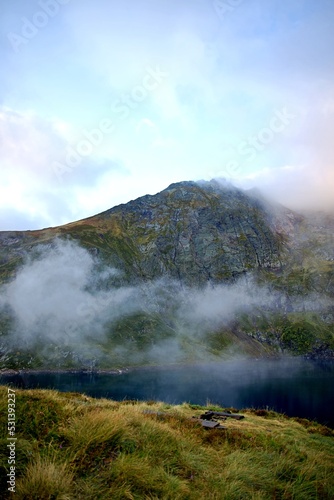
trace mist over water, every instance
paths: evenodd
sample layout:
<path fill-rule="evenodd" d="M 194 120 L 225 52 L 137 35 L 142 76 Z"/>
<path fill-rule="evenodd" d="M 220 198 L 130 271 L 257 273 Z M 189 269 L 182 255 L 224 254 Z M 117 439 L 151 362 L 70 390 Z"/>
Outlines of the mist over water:
<path fill-rule="evenodd" d="M 249 407 L 271 409 L 288 415 L 312 419 L 334 428 L 334 364 L 327 362 L 313 362 L 295 358 L 286 358 L 278 360 L 238 360 L 217 363 L 135 369 L 117 374 L 89 373 L 26 373 L 10 376 L 0 376 L 0 383 L 11 383 L 19 387 L 30 388 L 50 388 L 59 390 L 80 392 L 95 397 L 105 397 L 116 400 L 130 399 L 135 400 L 158 400 L 173 404 L 186 402 L 203 405 L 209 404 L 240 409 Z"/>
<path fill-rule="evenodd" d="M 216 357 L 203 349 L 208 333 L 214 329 L 228 327 L 237 314 L 276 310 L 284 304 L 284 297 L 265 286 L 258 286 L 250 274 L 232 284 L 197 288 L 186 287 L 177 282 L 166 278 L 135 285 L 127 284 L 120 270 L 104 266 L 93 255 L 73 241 L 59 240 L 35 249 L 34 258 L 28 257 L 12 281 L 0 288 L 0 309 L 10 313 L 14 320 L 9 335 L 1 337 L 1 349 L 23 349 L 37 346 L 41 351 L 51 345 L 62 352 L 59 369 L 68 352 L 75 352 L 78 360 L 94 359 L 96 369 L 105 352 L 107 340 L 114 342 L 111 354 L 116 367 L 119 359 L 126 360 L 121 366 L 149 363 L 161 366 L 156 368 L 123 371 L 113 375 L 94 372 L 92 364 L 90 373 L 46 373 L 40 374 L 24 372 L 14 376 L 1 375 L 0 383 L 12 383 L 25 387 L 46 387 L 69 391 L 84 392 L 92 396 L 116 399 L 157 399 L 172 403 L 188 402 L 205 405 L 208 401 L 227 407 L 268 407 L 284 413 L 315 419 L 333 426 L 333 365 L 293 359 L 267 360 L 245 359 L 234 345 L 226 350 L 231 361 L 212 362 Z M 130 319 L 137 314 L 145 314 L 160 318 L 166 335 L 149 340 L 148 344 L 139 346 L 135 339 L 141 333 L 132 329 L 131 322 L 127 335 L 117 332 L 118 321 Z M 297 297 L 291 305 L 295 311 L 314 310 L 325 305 L 325 299 L 316 295 Z M 194 359 L 201 359 L 201 364 L 184 365 L 184 344 L 191 348 Z M 1 367 L 7 367 L 5 358 Z"/>

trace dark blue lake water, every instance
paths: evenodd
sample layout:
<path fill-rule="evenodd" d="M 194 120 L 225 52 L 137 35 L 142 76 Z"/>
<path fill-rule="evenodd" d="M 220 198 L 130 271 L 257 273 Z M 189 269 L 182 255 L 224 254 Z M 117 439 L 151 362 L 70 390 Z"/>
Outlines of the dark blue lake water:
<path fill-rule="evenodd" d="M 186 366 L 176 366 L 136 369 L 119 374 L 75 373 L 24 373 L 17 375 L 0 375 L 0 383 L 10 383 L 18 387 L 29 388 L 50 388 L 66 391 L 80 392 L 95 397 L 104 397 L 116 400 L 130 399 L 147 400 L 158 400 L 177 404 L 185 401 L 203 405 L 210 403 L 239 409 L 248 407 L 273 409 L 291 416 L 298 416 L 316 420 L 321 423 L 334 427 L 334 364 L 330 362 L 314 362 L 295 358 L 279 360 L 244 360 Z"/>

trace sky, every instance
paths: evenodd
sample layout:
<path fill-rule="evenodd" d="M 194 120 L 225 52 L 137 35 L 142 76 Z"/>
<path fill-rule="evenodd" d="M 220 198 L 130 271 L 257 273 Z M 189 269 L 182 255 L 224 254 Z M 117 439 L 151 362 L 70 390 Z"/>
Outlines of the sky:
<path fill-rule="evenodd" d="M 2 0 L 0 8 L 0 230 L 27 230 L 59 225 L 93 215 L 146 194 L 153 194 L 178 181 L 223 178 L 242 188 L 257 187 L 292 209 L 334 210 L 334 160 L 333 141 L 334 119 L 334 0 L 123 0 Z"/>

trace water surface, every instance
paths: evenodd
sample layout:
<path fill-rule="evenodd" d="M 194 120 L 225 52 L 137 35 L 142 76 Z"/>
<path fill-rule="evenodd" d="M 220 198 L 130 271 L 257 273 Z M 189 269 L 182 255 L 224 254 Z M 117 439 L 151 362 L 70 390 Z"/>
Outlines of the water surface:
<path fill-rule="evenodd" d="M 75 391 L 95 397 L 104 397 L 116 400 L 130 399 L 143 400 L 158 400 L 176 404 L 186 401 L 195 404 L 206 405 L 208 402 L 226 407 L 244 408 L 248 407 L 273 409 L 291 416 L 297 416 L 316 420 L 334 428 L 334 364 L 330 362 L 315 362 L 295 358 L 279 360 L 245 360 L 185 366 L 176 366 L 135 369 L 118 374 L 96 373 L 23 373 L 16 375 L 0 375 L 0 383 L 8 383 L 25 388 L 50 388 L 62 391 Z"/>

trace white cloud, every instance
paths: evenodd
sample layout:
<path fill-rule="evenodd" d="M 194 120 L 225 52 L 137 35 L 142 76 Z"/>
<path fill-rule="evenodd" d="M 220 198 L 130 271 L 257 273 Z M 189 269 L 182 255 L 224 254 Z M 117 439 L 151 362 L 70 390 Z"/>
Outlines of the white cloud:
<path fill-rule="evenodd" d="M 3 74 L 0 89 L 7 107 L 1 110 L 0 123 L 1 172 L 0 177 L 0 217 L 6 218 L 0 228 L 24 228 L 16 222 L 25 220 L 24 229 L 57 224 L 87 216 L 148 192 L 153 193 L 178 180 L 207 178 L 221 175 L 229 161 L 239 161 L 238 177 L 243 177 L 266 168 L 274 171 L 257 177 L 259 181 L 272 178 L 273 190 L 288 204 L 316 199 L 315 205 L 329 205 L 333 163 L 332 131 L 334 126 L 333 58 L 330 49 L 333 45 L 333 10 L 330 1 L 314 2 L 295 0 L 289 3 L 260 1 L 242 2 L 222 19 L 214 12 L 213 4 L 204 0 L 177 2 L 130 1 L 126 4 L 98 0 L 94 1 L 69 2 L 53 20 L 26 47 L 22 54 L 0 52 Z M 52 167 L 54 161 L 63 162 L 69 146 L 75 147 L 83 138 L 83 129 L 94 129 L 104 117 L 115 122 L 117 130 L 105 137 L 103 143 L 64 176 L 64 182 L 59 184 Z M 239 144 L 266 126 L 275 110 L 285 107 L 297 115 L 293 123 L 249 163 L 233 155 Z M 169 76 L 121 121 L 112 110 L 112 104 L 141 84 L 148 67 L 160 67 Z M 32 16 L 31 8 L 21 1 L 4 5 L 5 15 L 1 20 L 3 34 L 13 29 L 23 15 Z M 294 165 L 294 174 L 283 169 L 281 165 Z"/>
<path fill-rule="evenodd" d="M 98 186 L 107 180 L 112 183 L 112 178 L 127 175 L 126 169 L 114 160 L 107 158 L 100 157 L 83 158 L 79 166 L 67 172 L 60 181 L 55 174 L 53 163 L 64 155 L 74 136 L 73 128 L 65 122 L 58 121 L 53 119 L 47 120 L 30 111 L 18 112 L 8 108 L 2 108 L 0 115 L 1 158 L 0 185 L 0 211 L 1 229 L 37 229 L 42 227 L 56 225 L 71 221 L 75 217 L 80 218 L 91 215 L 98 209 L 104 209 L 111 208 L 101 202 Z M 95 204 L 88 203 L 95 195 L 89 196 L 93 186 L 97 186 L 95 197 Z M 11 210 L 13 214 L 13 223 L 9 214 Z"/>
<path fill-rule="evenodd" d="M 236 183 L 244 188 L 258 187 L 262 190 L 264 194 L 293 209 L 298 210 L 310 209 L 313 210 L 334 210 L 334 172 L 333 168 L 306 166 L 297 166 L 290 165 L 277 168 L 265 168 L 247 176 L 236 179 Z"/>

